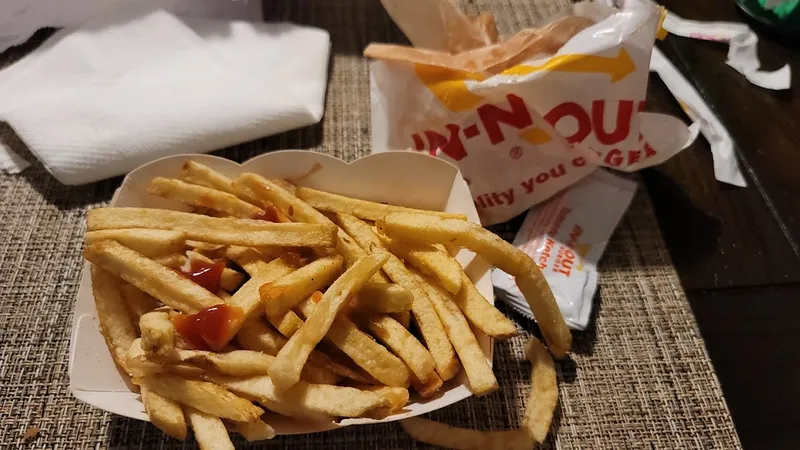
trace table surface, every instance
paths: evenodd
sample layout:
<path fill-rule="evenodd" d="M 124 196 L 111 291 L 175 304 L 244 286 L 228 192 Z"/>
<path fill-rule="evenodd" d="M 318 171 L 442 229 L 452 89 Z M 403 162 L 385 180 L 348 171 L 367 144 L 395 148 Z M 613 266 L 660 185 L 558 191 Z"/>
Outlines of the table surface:
<path fill-rule="evenodd" d="M 800 340 L 800 326 L 796 318 L 800 309 L 800 182 L 800 100 L 796 94 L 800 64 L 800 40 L 777 36 L 750 22 L 759 35 L 759 54 L 764 70 L 774 70 L 789 62 L 793 72 L 793 90 L 780 92 L 765 90 L 752 85 L 741 75 L 725 65 L 727 45 L 671 36 L 658 45 L 700 92 L 731 133 L 749 186 L 745 189 L 726 186 L 713 180 L 712 160 L 707 143 L 701 137 L 693 147 L 659 167 L 643 171 L 642 176 L 653 201 L 660 227 L 703 335 L 744 449 L 768 449 L 796 448 L 800 438 L 800 383 L 800 360 L 792 356 Z M 740 12 L 732 0 L 660 0 L 664 7 L 682 17 L 699 20 L 747 21 L 747 16 Z M 656 76 L 651 78 L 649 102 L 653 108 L 682 116 L 680 109 L 665 87 Z"/>
<path fill-rule="evenodd" d="M 745 448 L 793 448 L 800 439 L 796 408 L 800 388 L 795 381 L 799 365 L 789 354 L 800 333 L 792 315 L 800 289 L 800 257 L 797 220 L 800 184 L 791 171 L 797 165 L 795 121 L 800 120 L 797 101 L 791 94 L 760 90 L 724 64 L 725 45 L 670 37 L 659 46 L 695 84 L 733 134 L 751 187 L 743 189 L 728 187 L 714 181 L 709 147 L 702 140 L 666 164 L 641 173 L 650 198 L 641 191 L 615 236 L 603 262 L 596 316 L 590 331 L 576 334 L 575 358 L 558 365 L 562 396 L 552 446 L 558 448 L 738 448 L 737 442 L 693 318 L 668 259 L 670 255 L 686 291 Z M 153 427 L 105 413 L 72 400 L 67 389 L 66 358 L 71 307 L 77 285 L 83 217 L 87 208 L 107 201 L 120 179 L 65 190 L 37 163 L 20 177 L 0 176 L 0 233 L 5 237 L 0 255 L 0 448 L 16 448 L 27 425 L 41 426 L 42 434 L 29 448 L 130 447 L 180 448 L 180 442 L 165 440 Z M 369 151 L 369 124 L 366 67 L 359 55 L 367 42 L 397 40 L 399 34 L 374 0 L 330 2 L 301 0 L 269 4 L 267 16 L 331 29 L 334 48 L 329 94 L 323 124 L 225 150 L 219 154 L 241 161 L 272 148 L 308 148 L 351 159 Z M 520 339 L 497 345 L 495 363 L 505 384 L 501 392 L 483 399 L 471 399 L 436 416 L 464 426 L 499 428 L 512 427 L 526 388 Z M 405 448 L 414 445 L 394 427 L 385 426 L 366 432 L 338 432 L 274 441 L 271 448 L 336 448 L 350 446 Z M 479 0 L 467 2 L 471 12 L 493 10 L 504 34 L 528 25 L 563 7 L 568 0 Z M 731 0 L 696 2 L 664 0 L 666 6 L 685 18 L 743 20 Z M 766 36 L 761 44 L 762 60 L 768 70 L 798 59 L 795 51 Z M 650 108 L 680 116 L 681 109 L 655 76 L 649 87 Z M 669 253 L 654 222 L 653 206 Z M 11 146 L 26 154 L 19 140 Z"/>

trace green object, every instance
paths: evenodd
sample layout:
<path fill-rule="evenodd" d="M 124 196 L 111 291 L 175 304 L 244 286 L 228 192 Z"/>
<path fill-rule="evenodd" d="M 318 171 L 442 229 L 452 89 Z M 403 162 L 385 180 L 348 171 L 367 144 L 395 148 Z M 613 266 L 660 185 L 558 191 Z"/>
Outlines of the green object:
<path fill-rule="evenodd" d="M 767 0 L 735 0 L 736 4 L 747 14 L 755 20 L 783 34 L 794 36 L 800 35 L 800 4 L 800 0 L 785 0 L 771 10 L 765 7 L 766 4 L 774 3 Z"/>
<path fill-rule="evenodd" d="M 800 0 L 788 0 L 781 3 L 770 9 L 767 8 L 767 0 L 758 0 L 759 4 L 765 9 L 771 10 L 777 16 L 782 19 L 786 17 L 793 12 L 800 2 Z"/>

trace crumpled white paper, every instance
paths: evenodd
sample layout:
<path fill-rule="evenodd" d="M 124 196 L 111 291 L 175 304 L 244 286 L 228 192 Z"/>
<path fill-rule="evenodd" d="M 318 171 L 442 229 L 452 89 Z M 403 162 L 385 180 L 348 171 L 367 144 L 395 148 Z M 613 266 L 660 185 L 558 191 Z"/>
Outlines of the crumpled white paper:
<path fill-rule="evenodd" d="M 743 176 L 734 152 L 734 143 L 727 130 L 692 85 L 675 67 L 672 63 L 659 49 L 654 47 L 651 57 L 650 70 L 656 72 L 687 114 L 694 122 L 693 126 L 698 127 L 700 132 L 709 142 L 714 164 L 715 178 L 719 181 L 745 188 L 747 184 Z"/>
<path fill-rule="evenodd" d="M 134 3 L 142 3 L 137 0 L 3 0 L 0 6 L 0 52 L 26 41 L 38 29 L 48 27 L 66 27 L 77 26 L 102 9 L 115 7 L 115 4 Z M 239 20 L 261 20 L 261 0 L 156 0 L 155 4 L 179 16 Z"/>
<path fill-rule="evenodd" d="M 726 63 L 747 78 L 751 83 L 766 89 L 777 90 L 785 90 L 791 88 L 791 72 L 790 67 L 787 63 L 782 68 L 772 72 L 760 70 L 760 63 L 757 52 L 758 37 L 747 25 L 741 23 L 719 22 L 702 22 L 684 19 L 669 11 L 662 25 L 669 33 L 688 38 L 721 42 L 726 42 L 730 45 Z"/>

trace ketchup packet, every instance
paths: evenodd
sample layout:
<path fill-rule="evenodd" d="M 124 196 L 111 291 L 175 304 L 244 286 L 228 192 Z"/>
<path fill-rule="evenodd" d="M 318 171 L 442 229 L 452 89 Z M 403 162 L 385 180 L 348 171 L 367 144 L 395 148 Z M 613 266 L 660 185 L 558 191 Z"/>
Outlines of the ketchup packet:
<path fill-rule="evenodd" d="M 373 151 L 407 150 L 425 152 L 456 165 L 466 179 L 483 226 L 503 222 L 544 201 L 603 166 L 624 171 L 632 171 L 663 162 L 687 146 L 694 139 L 685 124 L 672 116 L 643 112 L 651 53 L 664 9 L 647 0 L 628 0 L 624 10 L 615 10 L 594 2 L 578 3 L 570 13 L 541 28 L 522 30 L 505 40 L 499 39 L 490 16 L 469 17 L 460 12 L 451 0 L 382 0 L 384 6 L 415 47 L 372 43 L 363 53 L 370 57 Z"/>
<path fill-rule="evenodd" d="M 592 300 L 597 288 L 597 264 L 616 226 L 627 208 L 635 193 L 636 183 L 603 170 L 597 170 L 571 187 L 530 210 L 515 238 L 514 245 L 529 255 L 538 265 L 552 290 L 563 316 L 570 328 L 584 330 L 588 324 L 592 309 Z M 517 311 L 529 318 L 534 318 L 527 303 L 512 277 L 499 269 L 494 269 L 492 278 L 497 296 Z"/>

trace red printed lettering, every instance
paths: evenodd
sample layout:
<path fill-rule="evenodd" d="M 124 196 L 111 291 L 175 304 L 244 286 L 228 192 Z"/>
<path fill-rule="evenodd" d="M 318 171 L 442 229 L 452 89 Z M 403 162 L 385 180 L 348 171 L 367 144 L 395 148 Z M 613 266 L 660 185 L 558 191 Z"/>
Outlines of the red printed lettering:
<path fill-rule="evenodd" d="M 543 252 L 539 255 L 537 264 L 540 269 L 546 269 L 548 260 L 551 257 L 550 252 L 555 244 L 555 241 L 551 238 L 548 237 L 544 244 L 544 248 Z"/>
<path fill-rule="evenodd" d="M 579 143 L 586 139 L 591 132 L 592 126 L 588 113 L 578 104 L 573 102 L 566 102 L 555 107 L 544 116 L 544 120 L 554 127 L 565 117 L 570 116 L 576 120 L 577 124 L 577 131 L 570 136 L 566 137 L 567 143 Z"/>
<path fill-rule="evenodd" d="M 624 157 L 622 156 L 622 152 L 618 149 L 613 149 L 607 153 L 603 161 L 608 165 L 615 167 L 621 166 L 624 161 Z"/>
<path fill-rule="evenodd" d="M 523 181 L 521 184 L 527 194 L 531 193 L 533 191 L 534 187 L 534 179 L 530 177 L 527 181 Z"/>
<path fill-rule="evenodd" d="M 543 172 L 539 174 L 538 174 L 535 179 L 536 183 L 542 184 L 548 180 L 550 176 L 549 175 L 547 172 Z"/>
<path fill-rule="evenodd" d="M 477 208 L 481 209 L 489 207 L 514 204 L 515 199 L 513 187 L 506 190 L 498 192 L 492 192 L 478 195 L 473 201 Z"/>
<path fill-rule="evenodd" d="M 549 173 L 552 178 L 558 178 L 566 174 L 566 172 L 565 168 L 563 164 L 559 164 L 558 166 L 552 169 L 551 169 Z"/>
<path fill-rule="evenodd" d="M 522 98 L 512 94 L 508 94 L 506 98 L 511 109 L 507 110 L 491 104 L 485 104 L 477 108 L 477 112 L 480 119 L 492 144 L 497 144 L 505 141 L 505 137 L 500 127 L 501 123 L 508 125 L 521 130 L 533 124 L 532 120 L 527 108 Z"/>
<path fill-rule="evenodd" d="M 429 130 L 425 130 L 422 132 L 428 140 L 427 152 L 432 156 L 436 156 L 438 151 L 440 151 L 454 160 L 459 161 L 468 155 L 459 135 L 460 127 L 454 124 L 449 124 L 444 127 L 448 130 L 449 135 L 445 136 L 435 131 Z M 425 145 L 419 134 L 415 133 L 412 136 L 415 149 L 419 151 L 426 151 Z"/>
<path fill-rule="evenodd" d="M 535 184 L 542 184 L 547 182 L 551 179 L 558 178 L 566 174 L 566 168 L 562 163 L 552 168 L 539 173 L 535 176 L 521 182 L 520 184 L 523 188 L 526 194 L 533 193 Z"/>
<path fill-rule="evenodd" d="M 608 145 L 612 145 L 620 142 L 624 140 L 629 136 L 633 110 L 633 101 L 629 100 L 622 100 L 618 102 L 617 113 L 615 120 L 614 119 L 615 127 L 614 132 L 606 133 L 604 120 L 605 116 L 605 100 L 597 100 L 592 102 L 592 120 L 596 137 L 601 144 Z"/>
<path fill-rule="evenodd" d="M 649 143 L 645 142 L 644 144 L 645 158 L 648 158 L 655 155 L 656 151 L 651 147 Z"/>

